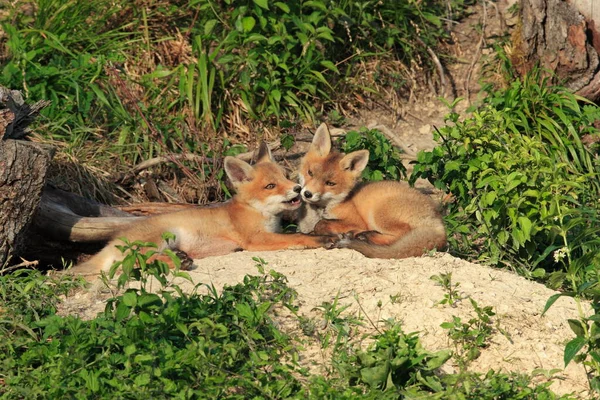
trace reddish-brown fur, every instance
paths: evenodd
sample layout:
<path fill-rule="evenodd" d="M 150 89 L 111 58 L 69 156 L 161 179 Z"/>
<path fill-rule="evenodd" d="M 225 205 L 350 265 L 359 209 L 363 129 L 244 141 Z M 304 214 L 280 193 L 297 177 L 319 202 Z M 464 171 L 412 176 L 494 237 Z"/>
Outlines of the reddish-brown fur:
<path fill-rule="evenodd" d="M 225 158 L 225 169 L 237 192 L 233 199 L 216 207 L 195 209 L 159 215 L 133 223 L 132 226 L 114 235 L 115 239 L 108 243 L 106 247 L 86 262 L 73 268 L 73 273 L 96 274 L 109 269 L 113 262 L 120 259 L 122 254 L 114 246 L 122 243 L 119 238 L 124 237 L 131 241 L 139 240 L 156 243 L 162 248 L 174 248 L 182 251 L 192 258 L 201 258 L 209 256 L 220 255 L 240 250 L 259 251 L 266 250 L 316 248 L 331 243 L 332 238 L 297 234 L 280 234 L 280 221 L 279 214 L 285 211 L 296 209 L 300 206 L 299 186 L 286 178 L 283 169 L 272 161 L 266 145 L 261 147 L 258 163 L 253 167 L 243 161 L 230 157 Z M 171 232 L 176 236 L 175 240 L 167 243 L 161 238 L 164 232 Z"/>
<path fill-rule="evenodd" d="M 368 161 L 368 151 L 362 150 L 345 155 L 331 150 L 331 140 L 327 127 L 323 124 L 318 129 L 310 149 L 301 162 L 300 173 L 303 198 L 306 202 L 298 224 L 301 232 L 307 233 L 312 232 L 321 235 L 343 235 L 343 239 L 338 243 L 338 247 L 345 247 L 354 249 L 369 257 L 382 258 L 401 258 L 421 255 L 426 251 L 445 248 L 446 236 L 444 224 L 435 204 L 429 197 L 401 182 L 387 181 L 372 183 L 364 185 L 358 184 L 360 176 Z"/>

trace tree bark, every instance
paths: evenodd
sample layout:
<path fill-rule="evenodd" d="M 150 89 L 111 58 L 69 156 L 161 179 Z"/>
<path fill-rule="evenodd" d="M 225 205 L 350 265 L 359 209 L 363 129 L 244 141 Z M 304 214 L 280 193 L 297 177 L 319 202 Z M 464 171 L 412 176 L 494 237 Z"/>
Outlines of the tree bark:
<path fill-rule="evenodd" d="M 557 81 L 572 91 L 593 101 L 600 100 L 600 4 L 594 4 L 596 0 L 520 0 L 520 27 L 514 31 L 512 60 L 519 73 L 523 75 L 537 65 L 554 73 Z"/>
<path fill-rule="evenodd" d="M 12 140 L 0 141 L 0 267 L 6 264 L 13 256 L 22 254 L 26 246 L 28 231 L 33 217 L 38 207 L 48 168 L 54 152 L 51 147 L 24 141 Z"/>

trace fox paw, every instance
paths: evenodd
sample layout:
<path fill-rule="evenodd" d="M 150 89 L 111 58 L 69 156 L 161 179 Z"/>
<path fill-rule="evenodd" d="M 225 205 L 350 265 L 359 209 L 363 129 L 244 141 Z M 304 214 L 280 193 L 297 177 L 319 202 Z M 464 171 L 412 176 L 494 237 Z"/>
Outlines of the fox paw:
<path fill-rule="evenodd" d="M 354 235 L 353 233 L 349 232 L 345 233 L 339 234 L 334 238 L 336 239 L 331 248 L 347 248 L 353 239 Z"/>
<path fill-rule="evenodd" d="M 378 234 L 380 233 L 377 231 L 371 230 L 369 231 L 363 231 L 355 234 L 354 237 L 355 240 L 366 242 L 370 242 L 371 235 Z"/>
<path fill-rule="evenodd" d="M 193 259 L 186 253 L 180 250 L 176 250 L 175 253 L 180 260 L 181 262 L 180 270 L 184 271 L 188 271 L 192 269 L 193 263 Z"/>

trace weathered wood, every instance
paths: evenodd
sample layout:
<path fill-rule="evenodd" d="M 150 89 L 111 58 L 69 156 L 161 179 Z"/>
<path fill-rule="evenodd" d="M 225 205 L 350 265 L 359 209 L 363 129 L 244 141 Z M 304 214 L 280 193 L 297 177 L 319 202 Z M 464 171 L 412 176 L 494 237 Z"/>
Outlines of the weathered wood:
<path fill-rule="evenodd" d="M 32 105 L 26 104 L 25 103 L 21 94 L 19 91 L 13 90 L 0 86 L 0 139 L 24 139 L 30 132 L 29 125 L 37 115 L 41 109 L 50 104 L 50 101 L 39 101 Z"/>
<path fill-rule="evenodd" d="M 20 255 L 25 248 L 27 233 L 34 215 L 38 207 L 48 168 L 54 152 L 51 147 L 29 142 L 13 140 L 0 141 L 0 266 L 4 265 L 15 255 Z"/>
<path fill-rule="evenodd" d="M 600 40 L 599 29 L 600 20 L 596 20 L 598 12 L 594 9 L 594 0 L 576 0 L 575 3 L 562 0 L 520 0 L 520 27 L 515 30 L 513 38 L 514 48 L 512 55 L 513 63 L 520 74 L 524 74 L 539 64 L 542 68 L 553 72 L 560 83 L 572 91 L 594 101 L 600 99 Z"/>

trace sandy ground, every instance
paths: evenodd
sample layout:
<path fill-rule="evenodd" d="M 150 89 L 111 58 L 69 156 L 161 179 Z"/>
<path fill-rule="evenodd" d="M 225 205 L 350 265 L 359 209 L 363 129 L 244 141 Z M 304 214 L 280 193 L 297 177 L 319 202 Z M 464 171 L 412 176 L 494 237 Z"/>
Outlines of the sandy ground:
<path fill-rule="evenodd" d="M 587 383 L 584 368 L 572 362 L 565 370 L 563 363 L 564 345 L 573 335 L 567 323 L 567 318 L 577 318 L 577 309 L 571 298 L 560 298 L 545 315 L 540 315 L 547 300 L 555 292 L 537 283 L 529 281 L 515 274 L 467 262 L 444 253 L 400 260 L 368 259 L 353 250 L 318 250 L 263 252 L 241 252 L 219 257 L 212 257 L 195 261 L 196 268 L 190 271 L 194 284 L 184 281 L 176 282 L 185 290 L 191 290 L 196 283 L 214 284 L 217 288 L 241 282 L 246 274 L 258 275 L 258 271 L 252 257 L 260 257 L 269 263 L 267 267 L 285 275 L 289 281 L 289 286 L 298 291 L 299 314 L 318 319 L 323 317 L 315 308 L 338 297 L 339 305 L 350 305 L 344 315 L 361 317 L 365 320 L 364 332 L 375 332 L 369 320 L 381 328 L 384 320 L 391 318 L 401 322 L 405 332 L 418 332 L 425 349 L 432 350 L 452 348 L 445 330 L 439 325 L 456 315 L 466 321 L 475 314 L 468 298 L 473 298 L 481 307 L 492 306 L 497 315 L 493 317 L 494 326 L 498 326 L 488 348 L 483 349 L 480 357 L 472 363 L 471 370 L 485 372 L 490 369 L 531 373 L 535 370 L 558 370 L 551 388 L 558 393 L 578 392 L 583 399 Z M 103 309 L 109 291 L 92 290 L 75 294 L 64 302 L 62 312 L 78 314 L 89 319 Z M 446 292 L 429 277 L 442 273 L 451 273 L 453 283 L 459 283 L 458 290 L 463 299 L 454 307 L 438 304 Z M 319 372 L 319 365 L 323 363 L 321 351 L 316 344 L 313 348 L 309 343 L 300 361 Z M 444 368 L 444 372 L 454 372 L 457 366 L 448 363 Z M 290 326 L 289 317 L 281 316 L 281 326 Z"/>

